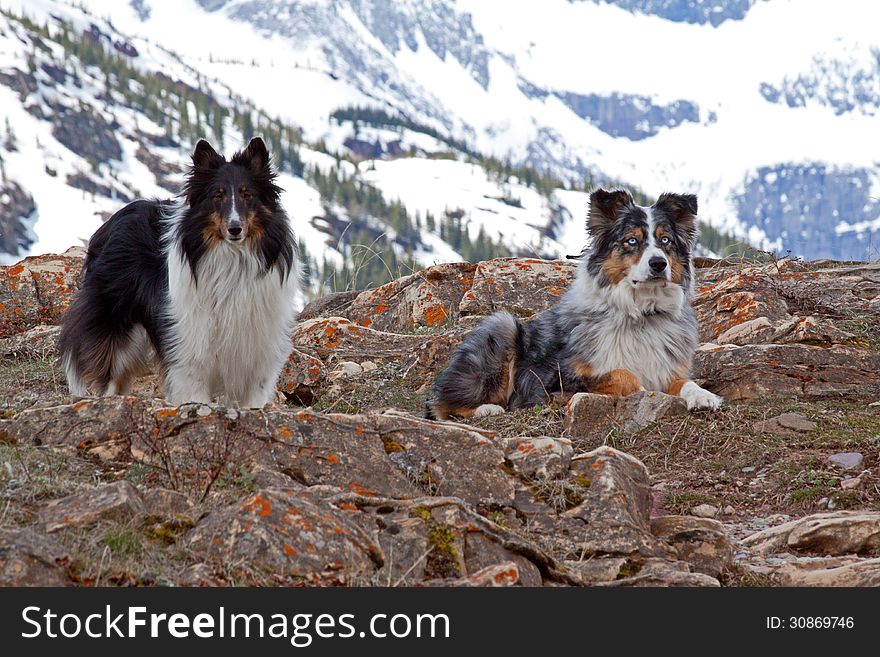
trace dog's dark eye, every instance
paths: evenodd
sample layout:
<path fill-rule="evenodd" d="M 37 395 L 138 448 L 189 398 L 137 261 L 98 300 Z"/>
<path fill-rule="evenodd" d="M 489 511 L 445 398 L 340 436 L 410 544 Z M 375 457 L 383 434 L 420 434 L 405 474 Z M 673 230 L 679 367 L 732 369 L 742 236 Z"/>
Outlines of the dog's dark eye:
<path fill-rule="evenodd" d="M 247 188 L 242 188 L 240 191 L 240 195 L 242 199 L 247 200 L 251 198 L 251 194 Z"/>
<path fill-rule="evenodd" d="M 225 195 L 225 190 L 221 188 L 217 190 L 214 194 L 214 199 L 218 201 L 224 200 L 223 199 Z"/>
<path fill-rule="evenodd" d="M 638 244 L 638 240 L 635 238 L 629 238 L 626 242 L 627 245 L 631 246 L 635 246 Z"/>
<path fill-rule="evenodd" d="M 663 245 L 668 245 L 671 241 L 669 237 L 667 236 L 662 236 L 660 239 L 660 243 Z"/>

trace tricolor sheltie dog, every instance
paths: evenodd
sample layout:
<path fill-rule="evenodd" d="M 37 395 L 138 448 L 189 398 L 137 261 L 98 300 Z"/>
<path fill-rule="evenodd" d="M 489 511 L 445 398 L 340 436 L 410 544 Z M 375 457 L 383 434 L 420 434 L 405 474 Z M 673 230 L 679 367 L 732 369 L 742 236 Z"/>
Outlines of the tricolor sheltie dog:
<path fill-rule="evenodd" d="M 650 207 L 639 207 L 628 192 L 599 190 L 591 193 L 588 229 L 593 244 L 582 256 L 575 281 L 555 306 L 523 322 L 504 311 L 491 316 L 469 334 L 453 354 L 450 364 L 434 381 L 427 403 L 428 416 L 438 419 L 487 415 L 548 402 L 581 391 L 623 396 L 642 390 L 655 390 L 683 397 L 689 409 L 719 409 L 722 399 L 689 379 L 691 360 L 698 343 L 698 323 L 689 301 L 693 286 L 691 255 L 696 236 L 697 198 L 692 195 L 664 194 Z"/>
<path fill-rule="evenodd" d="M 146 372 L 155 353 L 164 382 L 165 397 L 173 403 L 221 401 L 244 407 L 261 407 L 275 398 L 277 377 L 288 355 L 298 277 L 294 238 L 288 217 L 281 206 L 268 151 L 262 139 L 254 138 L 228 161 L 203 140 L 197 143 L 182 191 L 177 200 L 138 200 L 121 209 L 96 231 L 89 241 L 82 286 L 65 316 L 60 341 L 62 363 L 71 393 L 77 396 L 122 394 L 133 377 Z"/>

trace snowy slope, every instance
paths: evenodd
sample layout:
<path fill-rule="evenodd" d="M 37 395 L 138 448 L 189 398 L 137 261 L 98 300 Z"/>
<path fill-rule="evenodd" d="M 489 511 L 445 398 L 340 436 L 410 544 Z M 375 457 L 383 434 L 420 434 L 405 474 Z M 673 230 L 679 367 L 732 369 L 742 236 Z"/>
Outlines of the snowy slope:
<path fill-rule="evenodd" d="M 161 36 L 162 44 L 185 55 L 189 63 L 230 83 L 239 92 L 303 125 L 311 139 L 330 132 L 326 117 L 333 108 L 357 101 L 395 109 L 463 139 L 480 151 L 544 167 L 567 179 L 601 173 L 636 184 L 652 195 L 664 190 L 689 190 L 700 194 L 704 220 L 770 246 L 799 250 L 816 257 L 809 237 L 845 222 L 854 231 L 866 231 L 878 217 L 869 197 L 851 203 L 857 216 L 832 218 L 833 208 L 805 202 L 817 194 L 835 198 L 863 177 L 876 186 L 876 117 L 871 113 L 840 110 L 821 99 L 796 106 L 767 100 L 766 89 L 806 75 L 840 77 L 824 59 L 844 56 L 867 62 L 869 79 L 878 80 L 878 64 L 871 54 L 880 44 L 876 27 L 880 6 L 858 0 L 840 0 L 831 11 L 825 0 L 771 0 L 764 2 L 711 3 L 630 1 L 416 0 L 293 2 L 266 0 L 140 2 L 151 10 L 148 18 L 112 0 L 88 0 L 85 4 L 98 14 L 109 14 L 122 29 Z M 654 105 L 661 124 L 650 126 L 649 137 L 635 140 L 609 134 L 595 116 L 580 116 L 574 104 L 625 117 L 642 99 Z M 761 185 L 760 193 L 792 197 L 809 212 L 756 217 L 776 206 L 742 202 L 754 195 L 757 172 L 785 174 L 791 168 L 800 188 Z M 191 24 L 211 34 L 228 64 L 192 35 Z M 695 118 L 669 120 L 670 108 L 683 101 L 697 107 Z M 828 180 L 805 177 L 799 172 L 818 164 L 835 174 Z M 847 244 L 851 258 L 859 244 Z"/>
<path fill-rule="evenodd" d="M 329 114 L 341 107 L 367 105 L 399 114 L 467 144 L 470 149 L 548 170 L 563 180 L 626 180 L 653 196 L 665 190 L 695 192 L 700 196 L 701 219 L 757 244 L 810 257 L 864 258 L 880 240 L 880 188 L 876 151 L 880 35 L 875 31 L 880 5 L 856 0 L 839 0 L 832 11 L 824 0 L 781 0 L 722 2 L 631 0 L 245 0 L 120 1 L 0 0 L 0 5 L 42 16 L 60 12 L 73 18 L 81 5 L 96 19 L 104 16 L 144 54 L 141 64 L 211 79 L 221 95 L 224 88 L 302 128 L 305 138 L 338 150 L 354 137 L 353 125 L 333 122 Z M 532 197 L 532 190 L 511 192 L 522 199 L 522 210 L 487 197 L 504 197 L 509 191 L 464 163 L 417 158 L 409 165 L 407 160 L 378 161 L 373 171 L 361 164 L 361 174 L 391 198 L 399 198 L 414 213 L 460 205 L 472 222 L 468 229 L 503 236 L 512 248 L 553 253 L 571 252 L 571 239 L 583 240 L 584 194 L 559 190 L 548 199 Z M 427 261 L 453 256 L 435 236 L 426 236 L 418 257 Z M 411 132 L 403 135 L 405 143 L 429 153 L 443 146 L 431 137 Z M 313 226 L 303 231 L 313 253 L 328 248 L 326 234 Z M 395 134 L 363 127 L 356 137 L 363 142 L 390 142 Z M 128 186 L 150 189 L 128 157 L 118 174 L 133 176 Z M 86 210 L 100 213 L 111 204 L 97 198 Z M 319 214 L 303 188 L 303 212 Z M 180 53 L 185 67 L 168 52 Z"/>

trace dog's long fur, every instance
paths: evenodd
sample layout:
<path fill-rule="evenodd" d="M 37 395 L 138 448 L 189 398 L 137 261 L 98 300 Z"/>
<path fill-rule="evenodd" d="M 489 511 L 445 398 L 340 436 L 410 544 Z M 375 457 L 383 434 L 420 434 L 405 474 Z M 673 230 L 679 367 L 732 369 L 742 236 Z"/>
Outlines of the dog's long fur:
<path fill-rule="evenodd" d="M 520 320 L 505 312 L 496 313 L 468 334 L 432 387 L 427 404 L 428 416 L 440 419 L 490 414 L 533 405 L 587 391 L 626 396 L 641 389 L 664 391 L 684 397 L 689 408 L 719 408 L 722 399 L 688 379 L 691 360 L 698 343 L 698 323 L 689 301 L 693 286 L 691 252 L 696 236 L 697 199 L 692 195 L 663 194 L 652 207 L 638 207 L 629 192 L 597 190 L 591 194 L 588 230 L 592 238 L 591 248 L 582 255 L 576 279 L 557 305 L 528 320 Z"/>
<path fill-rule="evenodd" d="M 268 151 L 260 138 L 254 138 L 228 161 L 203 140 L 198 143 L 181 195 L 175 200 L 140 200 L 125 206 L 96 231 L 89 243 L 82 286 L 65 316 L 60 341 L 62 363 L 72 395 L 125 393 L 132 378 L 146 371 L 155 354 L 164 377 L 165 395 L 171 403 L 220 401 L 247 407 L 261 407 L 274 398 L 278 374 L 290 351 L 289 339 L 298 279 L 294 237 L 281 203 Z"/>

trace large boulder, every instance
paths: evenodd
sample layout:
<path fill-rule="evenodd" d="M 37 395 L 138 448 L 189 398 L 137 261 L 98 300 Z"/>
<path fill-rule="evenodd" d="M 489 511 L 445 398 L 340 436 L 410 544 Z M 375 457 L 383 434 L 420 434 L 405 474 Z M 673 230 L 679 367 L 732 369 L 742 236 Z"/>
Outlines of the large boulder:
<path fill-rule="evenodd" d="M 247 576 L 265 573 L 295 581 L 309 578 L 340 577 L 348 579 L 370 574 L 384 562 L 381 548 L 352 518 L 353 514 L 339 509 L 328 503 L 321 503 L 292 489 L 271 488 L 258 490 L 235 504 L 208 514 L 185 537 L 185 546 L 201 558 L 218 561 L 226 571 Z"/>
<path fill-rule="evenodd" d="M 529 317 L 555 304 L 574 278 L 576 266 L 573 262 L 564 260 L 549 261 L 530 258 L 500 258 L 479 263 L 475 272 L 471 289 L 464 293 L 460 308 L 461 315 L 487 315 L 499 310 L 506 310 L 518 316 Z"/>
<path fill-rule="evenodd" d="M 703 382 L 704 386 L 728 400 L 756 399 L 769 395 L 822 396 L 833 393 L 861 394 L 876 394 L 880 389 L 880 354 L 871 350 L 850 346 L 836 345 L 828 348 L 801 344 L 763 344 L 742 346 L 726 345 L 703 345 L 695 354 L 692 371 L 695 377 Z"/>
<path fill-rule="evenodd" d="M 0 267 L 0 338 L 6 338 L 43 324 L 57 324 L 70 302 L 78 286 L 85 255 L 84 248 L 74 247 L 60 255 L 53 254 L 29 257 L 14 265 Z"/>

